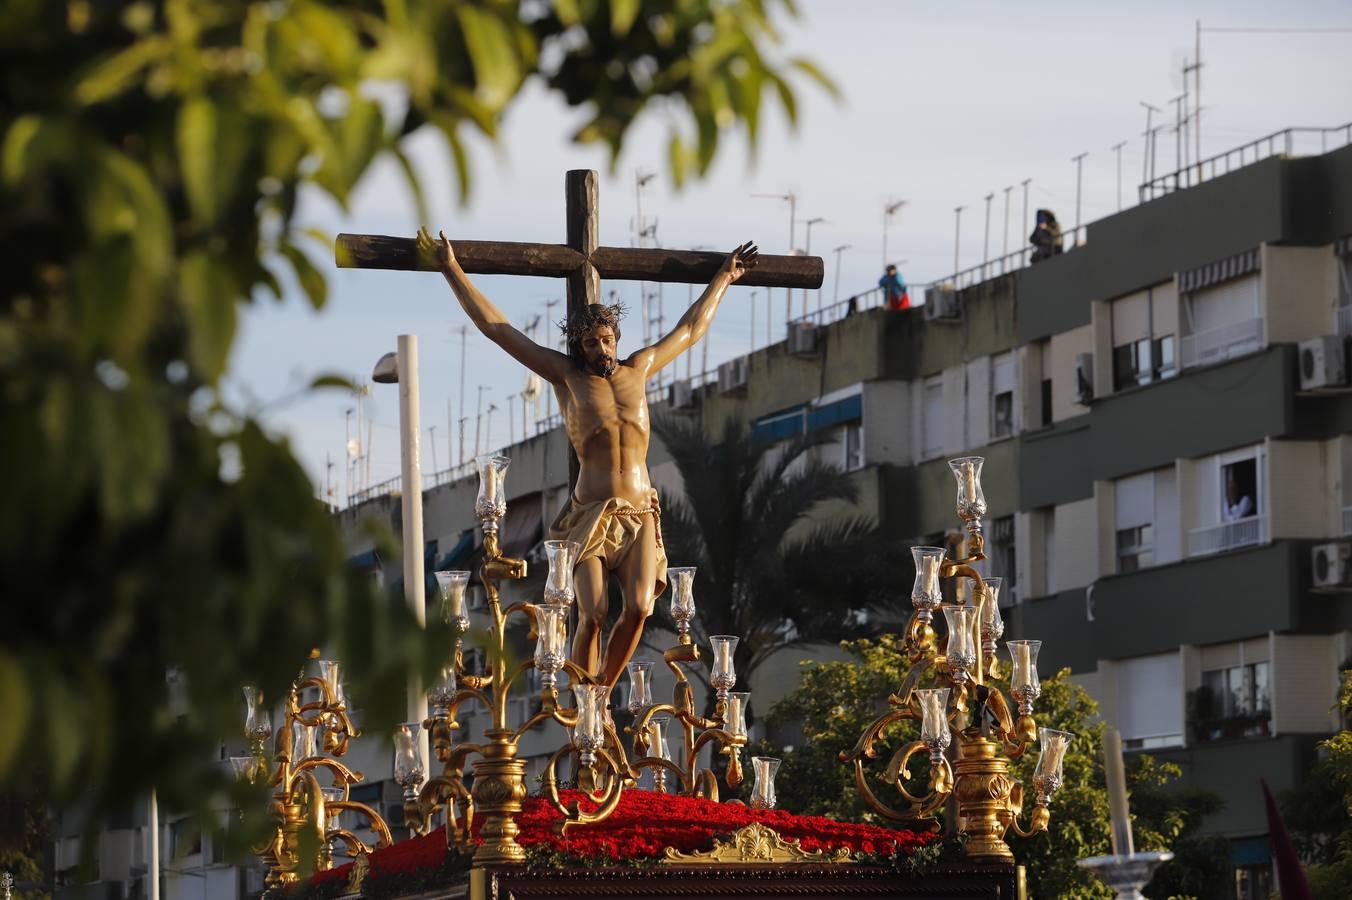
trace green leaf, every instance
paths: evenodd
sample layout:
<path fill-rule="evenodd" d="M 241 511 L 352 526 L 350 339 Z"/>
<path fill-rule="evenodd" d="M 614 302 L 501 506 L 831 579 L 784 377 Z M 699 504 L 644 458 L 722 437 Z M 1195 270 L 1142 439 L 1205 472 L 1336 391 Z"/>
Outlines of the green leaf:
<path fill-rule="evenodd" d="M 283 243 L 279 249 L 291 263 L 300 284 L 314 309 L 321 310 L 327 300 L 327 284 L 323 276 L 300 249 L 289 243 Z"/>
<path fill-rule="evenodd" d="M 218 162 L 217 147 L 221 137 L 214 103 L 203 95 L 191 96 L 180 108 L 176 130 L 178 157 L 183 177 L 184 188 L 192 214 L 203 226 L 211 226 L 216 222 L 220 209 L 216 183 Z"/>
<path fill-rule="evenodd" d="M 796 127 L 798 119 L 797 114 L 797 102 L 791 88 L 784 79 L 771 73 L 770 78 L 778 94 L 791 127 Z"/>
<path fill-rule="evenodd" d="M 29 736 L 29 724 L 32 711 L 32 698 L 23 667 L 14 657 L 0 652 L 0 782 L 8 782 L 7 776 L 17 760 L 20 751 Z"/>
<path fill-rule="evenodd" d="M 392 145 L 391 153 L 399 164 L 406 178 L 415 206 L 417 221 L 422 222 L 430 221 L 428 210 L 425 197 L 418 174 L 413 164 L 398 145 Z"/>
<path fill-rule="evenodd" d="M 444 113 L 431 113 L 429 119 L 445 136 L 451 153 L 456 172 L 459 200 L 462 206 L 468 203 L 470 192 L 470 179 L 468 155 L 458 132 L 459 123 L 455 118 Z"/>
<path fill-rule="evenodd" d="M 173 50 L 173 43 L 165 35 L 151 35 L 97 63 L 80 78 L 75 87 L 74 95 L 77 102 L 82 105 L 93 105 L 115 97 L 130 89 L 145 68 L 151 64 L 167 57 Z"/>
<path fill-rule="evenodd" d="M 189 329 L 189 347 L 193 365 L 205 380 L 214 384 L 224 370 L 235 331 L 237 294 L 231 273 L 220 261 L 202 251 L 194 251 L 185 257 L 179 266 L 179 292 Z"/>
<path fill-rule="evenodd" d="M 24 115 L 16 118 L 5 135 L 3 147 L 0 151 L 0 170 L 7 185 L 13 185 L 19 182 L 30 169 L 27 157 L 44 125 L 43 119 L 34 115 Z"/>
<path fill-rule="evenodd" d="M 790 65 L 808 76 L 834 98 L 840 99 L 842 95 L 839 88 L 817 65 L 806 58 L 799 57 L 791 60 Z"/>
<path fill-rule="evenodd" d="M 500 110 L 517 90 L 521 77 L 514 42 L 502 19 L 474 5 L 460 4 L 456 11 L 474 70 L 477 94 L 483 103 L 491 109 Z"/>
<path fill-rule="evenodd" d="M 613 35 L 618 38 L 622 38 L 628 34 L 641 9 L 641 0 L 611 0 L 611 30 Z"/>
<path fill-rule="evenodd" d="M 346 391 L 353 392 L 357 391 L 358 387 L 351 379 L 341 376 L 329 374 L 316 377 L 310 384 L 309 389 L 314 390 L 328 388 L 338 388 Z"/>
<path fill-rule="evenodd" d="M 562 24 L 566 27 L 572 27 L 581 23 L 582 16 L 578 0 L 555 0 L 553 5 L 554 11 Z"/>
<path fill-rule="evenodd" d="M 672 179 L 676 188 L 680 189 L 684 182 L 687 164 L 685 146 L 678 132 L 673 131 L 668 143 L 668 162 Z"/>

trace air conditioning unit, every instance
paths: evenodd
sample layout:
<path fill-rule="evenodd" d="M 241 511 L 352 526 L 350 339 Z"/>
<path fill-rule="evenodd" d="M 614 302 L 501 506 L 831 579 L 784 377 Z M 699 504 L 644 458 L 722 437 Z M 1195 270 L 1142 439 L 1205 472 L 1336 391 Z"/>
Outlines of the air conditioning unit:
<path fill-rule="evenodd" d="M 1307 390 L 1345 385 L 1347 381 L 1346 350 L 1343 338 L 1338 335 L 1327 335 L 1299 342 L 1300 389 Z"/>
<path fill-rule="evenodd" d="M 924 317 L 927 321 L 959 318 L 960 314 L 959 300 L 956 292 L 951 286 L 934 286 L 926 289 L 923 311 Z"/>
<path fill-rule="evenodd" d="M 1312 572 L 1314 585 L 1318 588 L 1343 587 L 1352 586 L 1352 544 L 1344 542 L 1316 545 L 1312 550 Z"/>
<path fill-rule="evenodd" d="M 748 379 L 748 357 L 739 357 L 719 365 L 718 373 L 718 385 L 721 393 L 732 393 L 745 390 Z"/>
<path fill-rule="evenodd" d="M 796 356 L 811 356 L 816 354 L 817 350 L 818 329 L 816 325 L 805 323 L 797 323 L 791 322 L 788 327 L 787 338 L 787 344 L 789 353 Z"/>
<path fill-rule="evenodd" d="M 695 407 L 695 396 L 689 379 L 673 381 L 669 389 L 668 401 L 672 409 L 690 409 Z"/>
<path fill-rule="evenodd" d="M 1089 405 L 1093 398 L 1093 354 L 1088 352 L 1076 354 L 1075 374 L 1077 402 L 1081 405 Z"/>

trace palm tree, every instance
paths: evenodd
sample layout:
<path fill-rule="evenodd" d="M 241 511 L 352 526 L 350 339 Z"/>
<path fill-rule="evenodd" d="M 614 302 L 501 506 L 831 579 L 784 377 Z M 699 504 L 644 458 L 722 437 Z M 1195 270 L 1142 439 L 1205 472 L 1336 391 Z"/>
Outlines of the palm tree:
<path fill-rule="evenodd" d="M 670 565 L 696 565 L 695 593 L 697 613 L 691 636 L 707 650 L 711 633 L 739 636 L 734 658 L 739 684 L 748 685 L 750 675 L 773 654 L 783 649 L 868 636 L 878 629 L 864 614 L 899 596 L 903 577 L 896 542 L 887 539 L 873 520 L 858 515 L 823 519 L 814 517 L 824 503 L 856 500 L 855 483 L 845 472 L 817 460 L 807 451 L 827 440 L 823 433 L 796 438 L 777 445 L 755 440 L 733 420 L 725 423 L 721 441 L 711 445 L 697 424 L 669 417 L 653 424 L 683 477 L 685 497 L 662 494 L 663 538 Z M 663 603 L 655 613 L 657 626 L 674 631 L 669 611 Z"/>

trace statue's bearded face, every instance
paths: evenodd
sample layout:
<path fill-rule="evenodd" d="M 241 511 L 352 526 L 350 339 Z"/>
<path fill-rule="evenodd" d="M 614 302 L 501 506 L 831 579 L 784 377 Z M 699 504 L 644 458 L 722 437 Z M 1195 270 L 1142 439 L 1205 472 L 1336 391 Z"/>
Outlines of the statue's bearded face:
<path fill-rule="evenodd" d="M 605 325 L 599 325 L 587 332 L 582 339 L 581 348 L 586 368 L 594 374 L 603 377 L 610 377 L 616 369 L 617 347 L 617 337 L 613 328 Z"/>

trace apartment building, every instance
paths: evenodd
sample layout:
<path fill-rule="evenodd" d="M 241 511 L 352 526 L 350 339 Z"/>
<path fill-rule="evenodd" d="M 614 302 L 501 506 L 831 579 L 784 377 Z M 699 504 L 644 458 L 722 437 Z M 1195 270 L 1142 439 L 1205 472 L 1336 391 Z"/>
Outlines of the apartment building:
<path fill-rule="evenodd" d="M 1352 654 L 1352 390 L 1344 347 L 1352 331 L 1352 146 L 1316 157 L 1269 156 L 1090 224 L 1057 256 L 1028 267 L 1022 254 L 941 280 L 919 310 L 888 312 L 863 295 L 792 324 L 784 341 L 652 394 L 655 415 L 692 416 L 714 440 L 730 417 L 767 442 L 822 431 L 830 438 L 811 452 L 849 472 L 859 488 L 855 509 L 909 543 L 939 543 L 956 530 L 950 456 L 985 456 L 988 573 L 1005 577 L 1006 637 L 1041 639 L 1043 673 L 1069 666 L 1132 751 L 1146 751 L 1182 766 L 1185 783 L 1219 793 L 1227 804 L 1205 827 L 1229 839 L 1238 898 L 1266 896 L 1271 867 L 1258 775 L 1278 791 L 1297 785 L 1314 758 L 1316 742 L 1341 726 L 1333 710 L 1339 670 Z M 539 597 L 545 568 L 540 541 L 567 492 L 566 436 L 556 426 L 510 447 L 503 549 L 530 562 L 531 578 L 503 587 L 507 601 Z M 422 494 L 426 569 L 473 568 L 481 540 L 471 513 L 477 482 L 467 470 L 433 474 Z M 233 870 L 169 821 L 167 900 L 245 894 L 258 877 Z M 376 557 L 364 522 L 375 517 L 400 530 L 402 497 L 378 492 L 338 514 L 353 562 L 398 593 L 402 563 Z M 369 781 L 352 793 L 399 821 L 400 790 L 392 781 L 389 744 L 373 736 L 354 742 L 352 754 Z M 760 709 L 793 688 L 799 659 L 840 653 L 824 646 L 784 654 L 761 668 L 749 686 Z M 531 780 L 566 735 L 546 727 L 522 740 Z M 656 486 L 680 494 L 681 475 L 656 439 L 648 463 Z M 908 573 L 899 572 L 896 608 L 882 613 L 881 629 L 909 616 Z M 528 689 L 512 702 L 512 718 L 524 722 L 537 702 Z M 482 732 L 484 715 L 466 708 L 461 717 L 465 737 Z M 483 590 L 471 587 L 471 616 L 483 624 Z M 58 893 L 114 895 L 88 885 Z"/>

